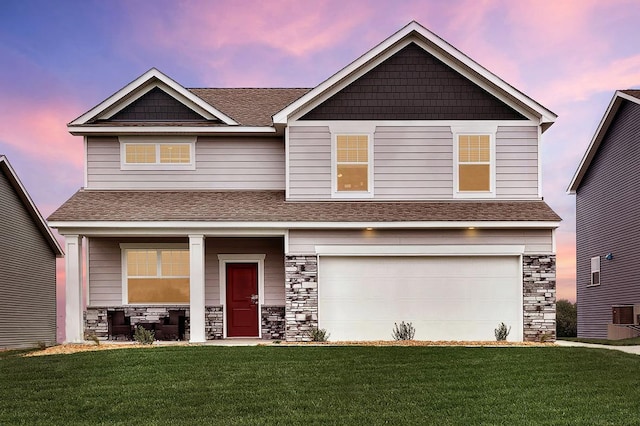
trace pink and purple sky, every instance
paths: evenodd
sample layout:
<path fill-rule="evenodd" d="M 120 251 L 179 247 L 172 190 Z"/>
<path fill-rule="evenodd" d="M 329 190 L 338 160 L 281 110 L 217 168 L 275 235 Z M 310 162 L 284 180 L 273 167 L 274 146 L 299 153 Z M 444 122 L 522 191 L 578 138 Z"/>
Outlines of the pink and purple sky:
<path fill-rule="evenodd" d="M 575 299 L 575 199 L 564 192 L 615 90 L 640 87 L 640 3 L 636 0 L 562 0 L 545 2 L 534 0 L 451 0 L 295 1 L 291 0 L 141 1 L 94 1 L 2 0 L 0 10 L 0 153 L 6 155 L 45 218 L 83 185 L 83 138 L 69 135 L 65 125 L 152 67 L 160 69 L 185 87 L 314 87 L 414 19 L 496 74 L 559 115 L 559 119 L 543 136 L 543 191 L 546 202 L 564 219 L 557 233 L 558 270 L 558 298 Z M 59 262 L 59 290 L 63 284 L 63 262 Z"/>

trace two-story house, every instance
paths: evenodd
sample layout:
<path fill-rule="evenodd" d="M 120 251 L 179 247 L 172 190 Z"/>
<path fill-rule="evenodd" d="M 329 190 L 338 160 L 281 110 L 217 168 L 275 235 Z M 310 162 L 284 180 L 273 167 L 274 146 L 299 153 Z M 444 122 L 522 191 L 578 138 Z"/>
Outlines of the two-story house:
<path fill-rule="evenodd" d="M 640 336 L 640 283 L 637 278 L 635 253 L 639 246 L 640 232 L 636 226 L 640 224 L 637 203 L 640 193 L 636 184 L 638 167 L 640 163 L 640 90 L 622 90 L 616 91 L 569 185 L 568 192 L 576 195 L 576 274 L 578 337 L 599 338 L 620 339 Z"/>
<path fill-rule="evenodd" d="M 86 173 L 84 186 L 48 219 L 66 237 L 67 267 L 67 341 L 82 341 L 84 329 L 107 338 L 110 314 L 122 311 L 131 325 L 166 321 L 170 311 L 181 313 L 187 338 L 193 342 L 241 336 L 308 341 L 310 329 L 327 329 L 332 340 L 389 340 L 395 323 L 412 322 L 419 340 L 494 340 L 494 329 L 502 322 L 511 327 L 510 341 L 555 338 L 555 230 L 561 220 L 543 201 L 541 190 L 541 137 L 557 116 L 414 21 L 312 89 L 187 89 L 154 68 L 69 124 L 70 133 L 84 137 Z M 83 273 L 87 280 L 86 316 L 83 320 Z M 82 244 L 87 246 L 83 262 Z"/>

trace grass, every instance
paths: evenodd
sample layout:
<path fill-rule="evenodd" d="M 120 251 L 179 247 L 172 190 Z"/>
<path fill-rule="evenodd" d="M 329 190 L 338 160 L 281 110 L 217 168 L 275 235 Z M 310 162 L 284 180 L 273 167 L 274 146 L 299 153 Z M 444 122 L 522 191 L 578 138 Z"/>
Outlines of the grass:
<path fill-rule="evenodd" d="M 616 346 L 631 346 L 640 345 L 640 337 L 617 340 L 600 339 L 590 338 L 564 337 L 558 339 L 561 340 L 573 341 L 577 342 L 597 344 Z"/>
<path fill-rule="evenodd" d="M 609 350 L 560 347 L 483 348 L 441 347 L 160 347 L 144 349 L 127 349 L 36 357 L 9 356 L 0 359 L 0 424 L 252 424 L 541 424 L 640 424 L 640 393 L 637 388 L 640 371 L 640 357 Z"/>

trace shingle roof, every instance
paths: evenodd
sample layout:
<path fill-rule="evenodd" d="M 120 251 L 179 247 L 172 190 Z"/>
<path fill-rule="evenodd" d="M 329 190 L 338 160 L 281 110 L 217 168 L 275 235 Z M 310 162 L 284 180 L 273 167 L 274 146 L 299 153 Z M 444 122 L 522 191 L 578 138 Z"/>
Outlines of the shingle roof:
<path fill-rule="evenodd" d="M 629 89 L 631 90 L 622 90 L 620 91 L 626 94 L 637 98 L 640 99 L 640 90 L 633 90 Z"/>
<path fill-rule="evenodd" d="M 188 90 L 242 125 L 247 126 L 272 126 L 272 116 L 309 91 L 307 88 L 193 88 Z"/>
<path fill-rule="evenodd" d="M 237 222 L 397 222 L 420 221 L 560 221 L 559 217 L 544 201 L 487 201 L 415 202 L 379 202 L 367 201 L 295 202 L 285 201 L 284 191 L 114 191 L 80 190 L 47 219 L 54 222 L 77 221 L 188 221 Z"/>

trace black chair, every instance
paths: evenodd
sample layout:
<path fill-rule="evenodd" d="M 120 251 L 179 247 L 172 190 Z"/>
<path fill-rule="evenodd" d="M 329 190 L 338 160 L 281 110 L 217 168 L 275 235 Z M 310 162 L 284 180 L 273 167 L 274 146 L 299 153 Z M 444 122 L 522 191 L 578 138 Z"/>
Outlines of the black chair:
<path fill-rule="evenodd" d="M 130 320 L 130 318 L 126 316 L 123 311 L 109 311 L 107 315 L 108 319 L 108 332 L 109 338 L 114 339 L 118 336 L 123 335 L 130 340 L 132 339 L 132 330 Z"/>
<path fill-rule="evenodd" d="M 156 338 L 159 340 L 182 340 L 184 333 L 184 311 L 178 310 L 169 310 L 169 317 L 165 317 L 163 322 L 156 325 Z"/>

